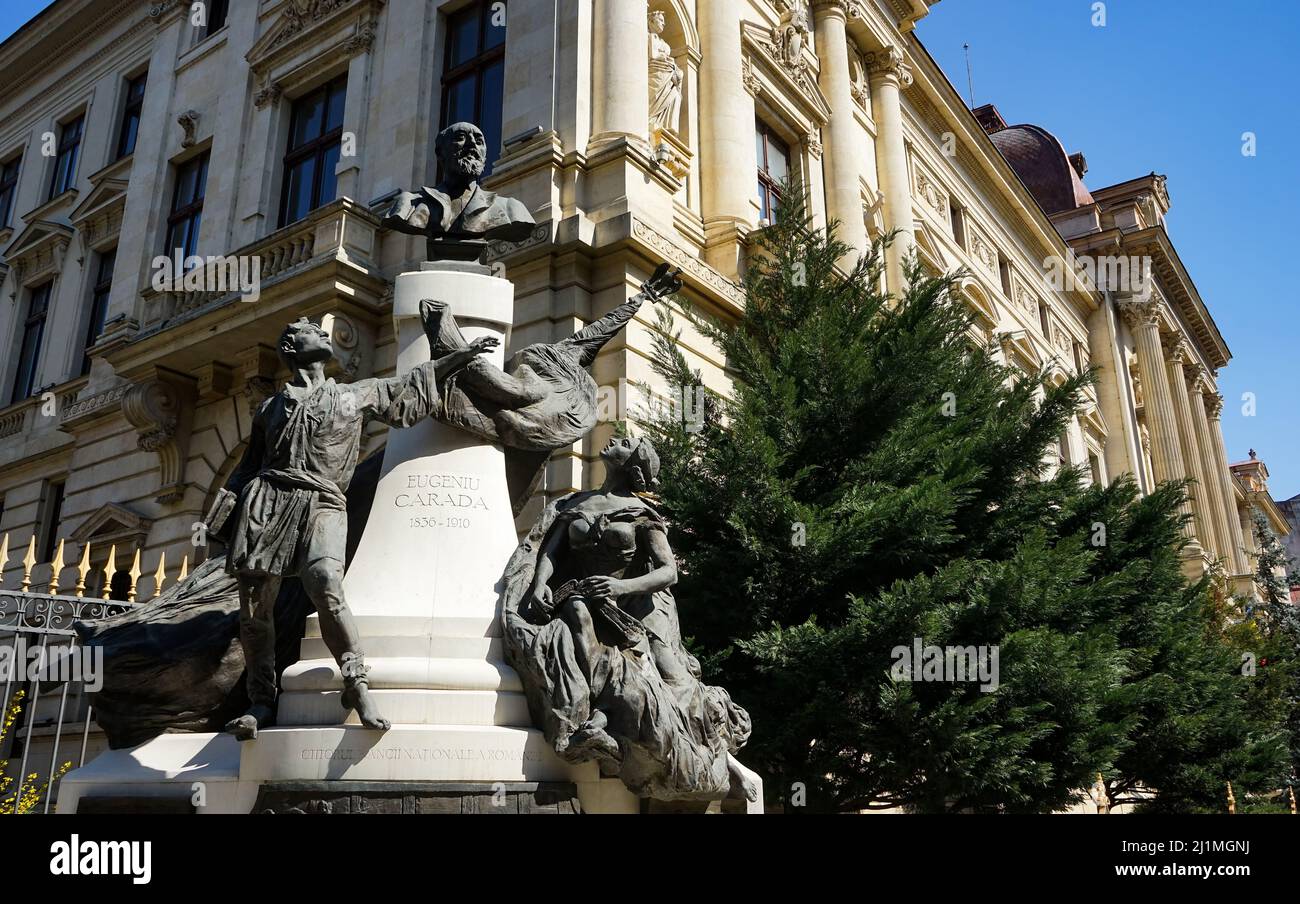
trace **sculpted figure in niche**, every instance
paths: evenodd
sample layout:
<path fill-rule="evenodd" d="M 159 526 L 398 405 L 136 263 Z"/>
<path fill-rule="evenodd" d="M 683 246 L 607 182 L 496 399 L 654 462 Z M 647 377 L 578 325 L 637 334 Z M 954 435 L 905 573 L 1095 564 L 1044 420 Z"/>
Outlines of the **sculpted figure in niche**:
<path fill-rule="evenodd" d="M 648 494 L 656 484 L 660 461 L 649 440 L 624 437 L 611 440 L 601 453 L 607 476 L 599 490 L 568 495 L 550 504 L 511 558 L 503 578 L 503 632 L 508 661 L 521 674 L 533 719 L 559 755 L 572 762 L 597 761 L 603 775 L 617 776 L 637 795 L 662 800 L 756 799 L 757 788 L 734 755 L 750 736 L 750 716 L 720 687 L 705 685 L 698 662 L 684 647 L 672 588 L 677 580 L 677 564 L 667 538 L 667 523 Z"/>
<path fill-rule="evenodd" d="M 649 14 L 649 89 L 650 93 L 649 112 L 651 132 L 666 130 L 677 134 L 679 128 L 683 73 L 672 56 L 672 47 L 661 37 L 667 23 L 664 11 L 655 10 Z"/>

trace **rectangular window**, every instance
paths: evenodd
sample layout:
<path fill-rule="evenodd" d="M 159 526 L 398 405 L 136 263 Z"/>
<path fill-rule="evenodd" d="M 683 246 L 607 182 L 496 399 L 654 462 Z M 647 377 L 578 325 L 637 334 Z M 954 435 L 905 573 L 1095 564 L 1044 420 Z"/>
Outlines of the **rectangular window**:
<path fill-rule="evenodd" d="M 966 247 L 964 215 L 963 209 L 954 201 L 950 199 L 950 216 L 952 232 L 955 241 L 962 248 Z"/>
<path fill-rule="evenodd" d="M 75 187 L 77 167 L 84 123 L 84 117 L 80 116 L 61 126 L 56 158 L 50 187 L 49 200 Z"/>
<path fill-rule="evenodd" d="M 203 34 L 204 39 L 213 34 L 225 26 L 229 9 L 229 0 L 206 0 L 207 6 L 207 22 Z"/>
<path fill-rule="evenodd" d="M 505 3 L 480 1 L 468 8 L 449 17 L 442 84 L 441 129 L 462 120 L 478 125 L 484 134 L 487 154 L 484 177 L 490 174 L 501 150 L 506 20 Z"/>
<path fill-rule="evenodd" d="M 65 481 L 49 481 L 46 486 L 43 502 L 39 541 L 39 561 L 43 563 L 51 562 L 55 553 L 65 494 Z"/>
<path fill-rule="evenodd" d="M 1008 261 L 999 252 L 998 257 L 998 267 L 1001 286 L 1004 295 L 1008 298 L 1012 298 L 1012 292 L 1010 268 Z"/>
<path fill-rule="evenodd" d="M 112 284 L 116 255 L 116 248 L 100 254 L 96 280 L 92 293 L 82 363 L 80 373 L 84 375 L 89 372 L 91 364 L 89 350 L 95 343 L 103 331 L 105 323 Z"/>
<path fill-rule="evenodd" d="M 41 349 L 53 282 L 49 282 L 33 289 L 29 300 L 28 313 L 24 322 L 18 354 L 18 363 L 10 400 L 10 405 L 30 398 L 35 389 Z"/>
<path fill-rule="evenodd" d="M 1047 306 L 1040 301 L 1038 304 L 1038 311 L 1040 322 L 1040 326 L 1043 336 L 1050 342 L 1052 338 L 1051 335 L 1051 326 L 1050 315 Z"/>
<path fill-rule="evenodd" d="M 126 99 L 118 143 L 116 159 L 120 160 L 134 153 L 138 135 L 147 77 L 147 73 L 128 80 L 126 91 Z"/>
<path fill-rule="evenodd" d="M 177 167 L 173 200 L 169 217 L 164 253 L 170 255 L 179 251 L 182 257 L 186 258 L 196 254 L 206 188 L 209 154 L 205 152 Z"/>
<path fill-rule="evenodd" d="M 13 208 L 16 197 L 21 160 L 21 155 L 0 165 L 0 229 L 7 227 L 10 223 Z"/>
<path fill-rule="evenodd" d="M 313 210 L 334 200 L 337 192 L 336 169 L 340 157 L 347 86 L 347 76 L 342 76 L 294 102 L 291 117 L 289 142 L 284 162 L 283 193 L 279 225 L 283 227 L 301 219 Z"/>
<path fill-rule="evenodd" d="M 790 176 L 790 154 L 788 146 L 762 121 L 758 120 L 756 124 L 756 149 L 758 168 L 757 181 L 761 212 L 760 217 L 770 223 L 775 222 L 783 184 Z"/>

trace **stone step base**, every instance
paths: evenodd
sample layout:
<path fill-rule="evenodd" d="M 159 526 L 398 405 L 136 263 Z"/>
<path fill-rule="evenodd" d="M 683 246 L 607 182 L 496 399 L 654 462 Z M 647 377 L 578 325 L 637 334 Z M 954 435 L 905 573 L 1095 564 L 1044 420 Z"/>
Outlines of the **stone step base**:
<path fill-rule="evenodd" d="M 259 782 L 292 780 L 524 782 L 548 781 L 599 782 L 598 770 L 595 763 L 567 764 L 556 755 L 539 730 L 526 728 L 489 726 L 395 724 L 387 733 L 350 726 L 312 727 L 279 727 L 262 730 L 256 739 L 241 745 L 240 779 Z"/>
<path fill-rule="evenodd" d="M 531 727 L 525 695 L 519 692 L 477 691 L 430 689 L 376 689 L 370 691 L 384 717 L 395 723 L 429 725 L 439 724 Z M 328 691 L 288 691 L 280 695 L 277 712 L 277 724 L 281 726 L 301 726 L 360 725 L 355 711 L 345 711 L 340 701 L 341 691 Z"/>
<path fill-rule="evenodd" d="M 485 638 L 499 638 L 501 634 L 500 622 L 495 612 L 480 615 L 446 616 L 431 617 L 412 615 L 399 616 L 363 614 L 353 611 L 354 621 L 362 637 L 402 636 Z M 305 638 L 320 638 L 319 617 L 313 613 L 308 616 L 305 625 Z"/>
<path fill-rule="evenodd" d="M 369 685 L 372 689 L 387 688 L 418 688 L 433 689 L 522 691 L 522 685 L 517 673 L 503 662 L 478 659 L 366 656 L 366 663 L 369 668 Z M 331 659 L 302 660 L 286 668 L 280 680 L 283 691 L 321 691 L 342 689 L 343 684 L 339 666 Z"/>
<path fill-rule="evenodd" d="M 363 648 L 367 658 L 420 658 L 475 659 L 502 662 L 504 655 L 501 638 L 413 635 L 364 636 Z M 308 637 L 302 640 L 300 650 L 300 660 L 331 660 L 333 656 L 321 637 Z"/>

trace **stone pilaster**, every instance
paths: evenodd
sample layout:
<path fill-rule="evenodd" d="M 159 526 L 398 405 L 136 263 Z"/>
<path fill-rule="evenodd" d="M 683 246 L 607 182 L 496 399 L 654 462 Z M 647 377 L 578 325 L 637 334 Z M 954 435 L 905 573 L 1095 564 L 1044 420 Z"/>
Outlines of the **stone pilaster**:
<path fill-rule="evenodd" d="M 646 141 L 649 116 L 648 4 L 646 0 L 606 0 L 593 5 L 593 59 L 592 63 L 593 131 L 588 152 L 619 139 Z"/>
<path fill-rule="evenodd" d="M 882 196 L 886 232 L 898 232 L 886 255 L 886 277 L 889 291 L 900 295 L 905 291 L 903 262 L 912 249 L 915 241 L 909 172 L 903 126 L 901 91 L 912 84 L 912 74 L 901 50 L 891 45 L 866 54 L 865 61 L 868 69 L 873 112 L 877 130 L 876 142 L 877 177 Z"/>
<path fill-rule="evenodd" d="M 841 262 L 846 269 L 853 266 L 859 254 L 864 253 L 869 245 L 862 205 L 861 182 L 863 165 L 859 144 L 865 138 L 853 112 L 856 108 L 849 64 L 849 49 L 846 29 L 847 11 L 844 0 L 818 0 L 814 7 L 817 47 L 821 62 L 819 81 L 821 89 L 831 105 L 832 114 L 826 128 L 827 153 L 823 159 L 824 179 L 828 218 L 840 221 L 838 237 L 854 250 Z"/>
<path fill-rule="evenodd" d="M 1182 452 L 1173 399 L 1164 361 L 1159 327 L 1160 317 L 1158 303 L 1154 301 L 1128 301 L 1120 303 L 1119 308 L 1135 338 L 1139 366 L 1143 379 L 1145 419 L 1151 433 L 1153 475 L 1157 483 L 1184 480 L 1188 475 Z M 1185 500 L 1179 511 L 1186 515 L 1192 515 L 1191 501 Z M 1188 537 L 1195 539 L 1190 522 L 1184 528 Z"/>
<path fill-rule="evenodd" d="M 1166 346 L 1167 354 L 1166 360 L 1169 386 L 1173 400 L 1181 447 L 1188 475 L 1194 481 L 1189 489 L 1195 514 L 1195 534 L 1203 549 L 1212 556 L 1223 556 L 1223 545 L 1219 540 L 1217 526 L 1220 519 L 1216 514 L 1220 509 L 1212 504 L 1209 486 L 1209 477 L 1214 474 L 1212 470 L 1207 471 L 1204 467 L 1188 390 L 1186 375 L 1189 350 L 1185 341 L 1176 335 Z"/>
<path fill-rule="evenodd" d="M 706 260 L 730 279 L 738 276 L 740 267 L 739 250 L 741 241 L 755 223 L 757 160 L 755 146 L 755 110 L 753 97 L 745 88 L 741 34 L 742 5 L 740 0 L 711 0 L 698 6 L 698 24 L 701 44 L 700 103 L 701 206 L 706 234 Z"/>
<path fill-rule="evenodd" d="M 1229 537 L 1233 553 L 1228 559 L 1235 575 L 1249 574 L 1251 568 L 1246 552 L 1246 545 L 1236 504 L 1236 496 L 1228 463 L 1220 420 L 1223 403 L 1223 397 L 1209 389 L 1208 382 L 1202 382 L 1205 415 L 1215 457 L 1222 498 L 1222 510 L 1227 523 Z"/>

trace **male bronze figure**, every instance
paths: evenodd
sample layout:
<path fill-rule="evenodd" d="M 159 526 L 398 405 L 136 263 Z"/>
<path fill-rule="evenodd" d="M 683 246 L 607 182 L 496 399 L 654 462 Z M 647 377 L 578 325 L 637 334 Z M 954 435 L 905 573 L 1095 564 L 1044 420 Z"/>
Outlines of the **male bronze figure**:
<path fill-rule="evenodd" d="M 417 192 L 400 192 L 383 222 L 384 226 L 404 233 L 427 236 L 427 259 L 478 260 L 489 242 L 499 240 L 518 242 L 528 238 L 536 223 L 527 207 L 516 199 L 500 196 L 481 187 L 479 183 L 486 165 L 486 143 L 482 131 L 472 123 L 462 122 L 450 125 L 439 133 L 434 142 L 443 177 L 436 187 L 423 187 Z"/>
<path fill-rule="evenodd" d="M 344 495 L 357 465 L 364 423 L 375 419 L 394 427 L 408 427 L 441 411 L 444 380 L 478 356 L 498 346 L 499 340 L 487 336 L 415 367 L 406 376 L 341 384 L 325 377 L 325 366 L 334 353 L 328 332 L 303 318 L 285 328 L 277 351 L 293 376 L 280 392 L 267 399 L 255 413 L 249 447 L 214 508 L 208 528 L 219 534 L 233 517 L 226 570 L 237 578 L 240 598 L 240 637 L 245 659 L 249 710 L 224 728 L 242 740 L 256 737 L 258 729 L 272 723 L 276 693 L 274 609 L 282 578 L 297 575 L 319 614 L 321 635 L 340 667 L 344 679 L 343 706 L 356 710 L 363 726 L 383 731 L 391 727 L 368 694 L 368 674 L 358 632 L 342 592 L 347 524 Z M 440 317 L 439 304 L 425 301 L 420 309 L 427 322 Z"/>

